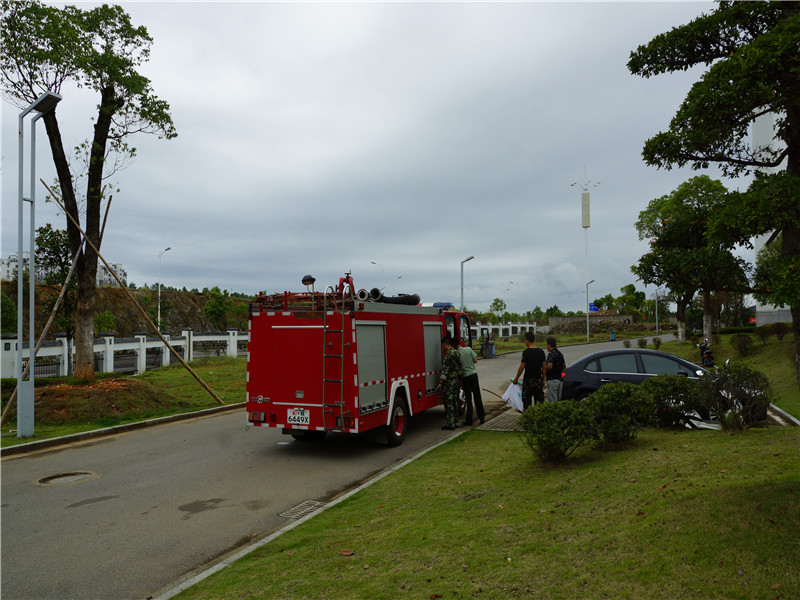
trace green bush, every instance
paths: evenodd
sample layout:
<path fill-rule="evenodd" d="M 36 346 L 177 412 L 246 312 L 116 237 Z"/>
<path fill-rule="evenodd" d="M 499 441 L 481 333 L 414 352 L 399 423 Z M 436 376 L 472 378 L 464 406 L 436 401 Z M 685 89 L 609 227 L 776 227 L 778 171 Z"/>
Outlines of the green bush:
<path fill-rule="evenodd" d="M 740 333 L 733 336 L 730 341 L 732 346 L 736 349 L 740 356 L 745 356 L 752 347 L 753 341 L 750 335 L 744 333 Z"/>
<path fill-rule="evenodd" d="M 700 399 L 704 407 L 717 417 L 724 429 L 742 429 L 767 418 L 767 409 L 771 402 L 768 381 L 766 375 L 743 364 L 728 364 L 713 372 L 704 374 L 700 384 L 701 394 Z"/>
<path fill-rule="evenodd" d="M 571 400 L 533 405 L 524 411 L 519 420 L 519 424 L 524 431 L 523 442 L 539 457 L 542 462 L 553 463 L 561 462 L 579 447 L 587 444 L 597 436 L 595 421 L 592 413 L 587 404 Z"/>
<path fill-rule="evenodd" d="M 639 348 L 645 348 L 647 345 L 647 338 L 640 338 L 637 340 L 637 344 Z"/>
<path fill-rule="evenodd" d="M 656 350 L 660 349 L 662 343 L 662 339 L 659 337 L 654 337 L 653 340 L 653 344 Z"/>
<path fill-rule="evenodd" d="M 680 427 L 684 425 L 686 420 L 685 414 L 696 412 L 702 416 L 708 416 L 708 411 L 703 407 L 697 382 L 689 379 L 685 376 L 664 374 L 647 379 L 639 385 L 639 393 L 647 396 L 655 408 L 655 418 L 659 427 Z"/>
<path fill-rule="evenodd" d="M 631 343 L 630 340 L 627 339 L 623 341 L 623 345 L 625 348 L 629 348 L 631 347 Z"/>
<path fill-rule="evenodd" d="M 629 383 L 611 383 L 603 386 L 593 393 L 586 401 L 594 415 L 599 436 L 595 438 L 602 442 L 612 444 L 627 442 L 635 438 L 638 432 L 639 426 L 652 424 L 655 420 L 656 414 L 656 408 L 651 397 L 640 392 L 639 386 Z"/>
<path fill-rule="evenodd" d="M 784 336 L 791 330 L 790 326 L 786 323 L 782 322 L 777 322 L 770 325 L 772 334 L 776 336 L 779 342 L 782 342 Z"/>
<path fill-rule="evenodd" d="M 771 326 L 765 325 L 756 327 L 753 331 L 753 334 L 761 340 L 762 344 L 766 344 L 767 339 L 771 336 L 773 332 Z"/>

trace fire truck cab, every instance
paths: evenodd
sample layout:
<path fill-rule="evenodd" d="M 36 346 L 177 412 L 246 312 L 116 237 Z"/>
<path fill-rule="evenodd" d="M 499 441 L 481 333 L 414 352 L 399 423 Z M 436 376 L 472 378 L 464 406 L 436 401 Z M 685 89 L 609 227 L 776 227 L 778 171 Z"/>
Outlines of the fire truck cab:
<path fill-rule="evenodd" d="M 440 395 L 435 389 L 439 381 L 443 357 L 441 339 L 447 333 L 461 344 L 471 346 L 471 327 L 467 314 L 436 307 L 422 307 L 416 294 L 387 298 L 376 289 L 355 291 L 348 273 L 336 287 L 328 286 L 324 292 L 261 294 L 250 305 L 246 410 L 249 424 L 258 427 L 276 427 L 298 439 L 322 438 L 329 431 L 357 434 L 381 428 L 388 446 L 398 446 L 406 436 L 410 416 L 440 404 Z"/>

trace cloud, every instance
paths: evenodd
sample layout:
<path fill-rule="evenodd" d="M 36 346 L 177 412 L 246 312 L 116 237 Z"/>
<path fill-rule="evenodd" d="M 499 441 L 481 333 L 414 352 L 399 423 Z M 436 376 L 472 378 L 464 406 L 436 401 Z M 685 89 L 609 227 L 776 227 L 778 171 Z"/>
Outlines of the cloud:
<path fill-rule="evenodd" d="M 651 198 L 666 194 L 695 172 L 654 170 L 641 163 L 642 144 L 667 124 L 699 72 L 694 71 L 646 80 L 631 76 L 625 67 L 631 49 L 713 7 L 709 3 L 124 3 L 124 8 L 155 38 L 150 61 L 144 68 L 156 94 L 169 102 L 180 137 L 169 142 L 142 135 L 132 140 L 138 151 L 135 164 L 111 178 L 121 187 L 113 202 L 104 249 L 108 261 L 122 263 L 136 284 L 156 282 L 160 249 L 173 247 L 162 259 L 162 282 L 179 287 L 218 287 L 250 293 L 298 288 L 301 276 L 312 272 L 320 285 L 337 282 L 343 272 L 352 271 L 358 287 L 377 287 L 382 273 L 387 291 L 421 294 L 423 301 L 459 300 L 461 259 L 475 255 L 465 267 L 465 301 L 469 307 L 486 309 L 495 297 L 505 298 L 510 309 L 521 311 L 556 305 L 567 311 L 585 307 L 585 236 L 580 220 L 580 184 L 592 180 L 592 225 L 589 231 L 590 294 L 596 298 L 635 281 L 629 269 L 646 249 L 632 226 Z M 16 187 L 15 109 L 3 103 L 3 257 L 16 251 Z M 69 146 L 89 135 L 95 99 L 85 91 L 68 90 L 58 110 Z M 37 222 L 64 223 L 52 206 L 37 207 Z M 53 178 L 46 153 L 40 152 L 39 169 Z"/>

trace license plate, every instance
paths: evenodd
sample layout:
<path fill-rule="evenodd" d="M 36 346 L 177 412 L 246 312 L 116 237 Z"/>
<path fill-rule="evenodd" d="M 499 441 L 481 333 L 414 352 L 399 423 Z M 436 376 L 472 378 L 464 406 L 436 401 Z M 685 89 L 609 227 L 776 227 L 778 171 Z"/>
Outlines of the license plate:
<path fill-rule="evenodd" d="M 309 410 L 301 409 L 288 409 L 287 414 L 287 424 L 300 425 L 310 425 L 310 414 Z"/>

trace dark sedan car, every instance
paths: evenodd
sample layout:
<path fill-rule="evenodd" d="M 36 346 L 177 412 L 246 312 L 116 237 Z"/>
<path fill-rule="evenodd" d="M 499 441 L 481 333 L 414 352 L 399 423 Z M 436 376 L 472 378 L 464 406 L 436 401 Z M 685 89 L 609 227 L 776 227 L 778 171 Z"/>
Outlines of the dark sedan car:
<path fill-rule="evenodd" d="M 697 379 L 704 373 L 702 368 L 690 362 L 673 355 L 659 351 L 644 349 L 623 348 L 591 353 L 575 361 L 564 369 L 562 399 L 583 399 L 606 383 L 619 382 L 640 383 L 646 379 L 661 374 L 683 375 L 693 379 Z"/>

